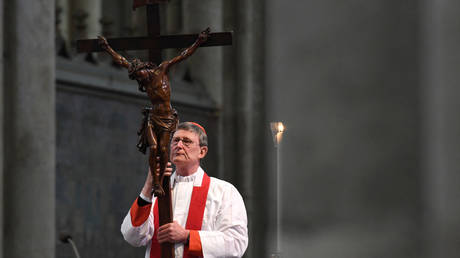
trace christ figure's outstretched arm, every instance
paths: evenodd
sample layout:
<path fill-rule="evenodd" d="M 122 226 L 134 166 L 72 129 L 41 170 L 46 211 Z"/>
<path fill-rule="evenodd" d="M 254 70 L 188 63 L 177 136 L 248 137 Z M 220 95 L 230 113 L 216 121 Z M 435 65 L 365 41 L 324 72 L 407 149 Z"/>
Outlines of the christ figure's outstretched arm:
<path fill-rule="evenodd" d="M 199 46 L 203 43 L 207 41 L 210 32 L 210 28 L 209 27 L 200 33 L 198 38 L 192 45 L 181 52 L 181 54 L 168 61 L 164 61 L 160 66 L 164 66 L 167 71 L 171 66 L 184 60 L 193 54 Z"/>
<path fill-rule="evenodd" d="M 131 64 L 127 59 L 116 52 L 112 49 L 105 38 L 101 36 L 98 36 L 99 41 L 98 42 L 101 48 L 111 55 L 115 63 L 122 66 L 126 68 L 128 68 L 132 65 Z"/>

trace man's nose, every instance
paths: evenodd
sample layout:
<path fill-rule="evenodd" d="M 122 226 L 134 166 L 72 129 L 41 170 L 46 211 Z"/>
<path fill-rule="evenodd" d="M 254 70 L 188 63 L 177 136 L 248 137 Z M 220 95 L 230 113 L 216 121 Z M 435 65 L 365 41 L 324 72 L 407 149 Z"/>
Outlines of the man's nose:
<path fill-rule="evenodd" d="M 178 148 L 179 147 L 184 148 L 183 140 L 181 139 L 180 138 L 178 142 L 177 143 Z"/>

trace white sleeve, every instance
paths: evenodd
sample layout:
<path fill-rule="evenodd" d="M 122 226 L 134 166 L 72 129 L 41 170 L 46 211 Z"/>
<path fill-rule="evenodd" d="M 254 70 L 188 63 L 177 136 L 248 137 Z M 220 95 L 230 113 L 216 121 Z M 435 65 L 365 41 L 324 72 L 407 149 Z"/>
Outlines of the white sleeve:
<path fill-rule="evenodd" d="M 243 199 L 235 187 L 231 186 L 228 191 L 225 191 L 222 198 L 222 204 L 217 213 L 215 220 L 215 231 L 199 231 L 200 238 L 202 246 L 202 253 L 205 258 L 212 257 L 242 257 L 248 245 L 247 215 Z"/>
<path fill-rule="evenodd" d="M 137 204 L 137 198 L 127 215 L 125 217 L 121 226 L 121 232 L 125 240 L 132 245 L 136 247 L 143 246 L 147 245 L 152 238 L 154 233 L 154 226 L 153 205 L 147 205 L 140 208 Z"/>

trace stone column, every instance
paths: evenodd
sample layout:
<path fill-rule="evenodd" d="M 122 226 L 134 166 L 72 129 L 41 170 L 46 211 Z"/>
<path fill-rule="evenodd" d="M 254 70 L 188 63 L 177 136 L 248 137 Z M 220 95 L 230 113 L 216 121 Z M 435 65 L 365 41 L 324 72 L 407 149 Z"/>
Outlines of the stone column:
<path fill-rule="evenodd" d="M 235 7 L 235 13 L 234 44 L 233 49 L 235 56 L 234 70 L 236 79 L 233 86 L 235 102 L 226 104 L 227 109 L 235 109 L 234 117 L 236 124 L 235 159 L 235 171 L 226 171 L 226 175 L 234 172 L 236 181 L 245 200 L 246 206 L 248 212 L 250 237 L 247 255 L 251 257 L 268 257 L 265 251 L 267 223 L 267 212 L 266 208 L 268 175 L 264 173 L 266 171 L 265 162 L 265 132 L 269 131 L 265 116 L 265 71 L 264 67 L 265 61 L 265 40 L 264 11 L 265 5 L 263 0 L 256 0 L 252 1 L 238 0 Z M 229 135 L 229 131 L 224 135 Z"/>
<path fill-rule="evenodd" d="M 71 12 L 72 26 L 72 32 L 74 40 L 82 38 L 94 38 L 101 34 L 102 30 L 100 21 L 102 17 L 102 0 L 71 0 Z M 83 29 L 78 27 L 83 26 Z"/>
<path fill-rule="evenodd" d="M 460 2 L 453 0 L 430 1 L 426 0 L 422 2 L 422 37 L 424 44 L 421 52 L 422 70 L 422 81 L 423 133 L 423 146 L 424 188 L 423 196 L 425 210 L 424 217 L 425 233 L 424 244 L 426 256 L 432 258 L 438 257 L 449 258 L 457 257 L 460 250 L 459 240 L 460 236 L 460 205 L 458 201 L 460 194 L 460 119 L 458 115 L 460 108 L 460 89 L 459 85 L 460 77 L 460 52 L 458 47 L 460 43 Z"/>
<path fill-rule="evenodd" d="M 0 86 L 1 84 L 0 91 L 0 106 L 0 200 L 4 200 L 3 196 L 4 188 L 4 154 L 5 156 L 4 149 L 4 127 L 5 129 L 4 120 L 4 92 L 6 84 L 4 83 L 3 76 L 3 67 L 4 69 L 3 63 L 4 59 L 2 54 L 0 57 Z M 4 212 L 3 205 L 0 205 L 0 258 L 3 258 L 3 250 L 4 252 L 3 245 L 3 239 L 4 241 L 3 235 L 4 229 L 3 224 Z M 4 53 L 3 44 L 4 40 L 3 25 L 3 19 L 0 19 L 0 53 Z M 3 17 L 4 1 L 0 0 L 0 17 Z"/>
<path fill-rule="evenodd" d="M 184 61 L 190 65 L 191 76 L 194 82 L 202 84 L 206 89 L 214 101 L 220 106 L 222 102 L 223 68 L 223 47 L 210 47 L 212 48 L 200 49 L 190 58 L 191 59 Z M 197 2 L 193 0 L 183 0 L 182 6 L 184 18 L 183 19 L 183 25 L 184 33 L 198 33 L 209 26 L 213 32 L 223 31 L 223 0 L 208 0 Z"/>
<path fill-rule="evenodd" d="M 4 97 L 5 111 L 5 146 L 4 208 L 7 212 L 4 217 L 4 256 L 9 258 L 30 257 L 54 257 L 56 240 L 55 233 L 55 55 L 54 51 L 55 9 L 55 4 L 54 0 L 31 1 L 27 0 L 5 0 L 5 21 L 8 25 L 5 29 L 5 63 L 4 83 L 5 87 Z"/>
<path fill-rule="evenodd" d="M 181 33 L 183 28 L 182 15 L 182 2 L 180 1 L 172 1 L 165 4 L 164 5 L 166 8 L 166 16 L 165 18 L 166 22 L 165 26 L 166 30 L 165 29 L 165 34 L 179 34 Z"/>
<path fill-rule="evenodd" d="M 164 4 L 160 4 L 161 34 L 171 35 L 183 33 L 183 16 L 182 1 L 171 1 Z M 165 49 L 162 54 L 163 60 L 167 60 L 172 58 L 180 54 L 181 49 Z M 180 80 L 185 76 L 186 67 L 181 65 L 177 65 L 175 69 L 173 76 Z"/>
<path fill-rule="evenodd" d="M 132 14 L 133 12 L 132 7 L 133 1 L 117 0 L 102 0 L 102 19 L 107 23 L 105 29 L 103 24 L 102 27 L 102 31 L 104 36 L 109 37 L 125 37 L 129 36 L 132 32 L 131 25 L 132 27 Z"/>
<path fill-rule="evenodd" d="M 60 15 L 60 22 L 57 29 L 59 29 L 62 37 L 66 42 L 69 42 L 70 36 L 70 22 L 71 16 L 70 11 L 69 0 L 56 0 L 56 7 L 61 9 L 60 10 L 61 14 Z"/>
<path fill-rule="evenodd" d="M 145 36 L 148 34 L 147 27 L 147 23 L 146 6 L 145 6 L 138 8 L 132 12 L 131 21 L 133 32 L 134 35 L 139 36 Z"/>
<path fill-rule="evenodd" d="M 132 17 L 136 11 L 132 11 L 132 1 L 129 1 L 119 0 L 120 2 L 118 5 L 119 8 L 121 8 L 120 13 L 121 13 L 120 18 L 120 23 L 118 29 L 118 35 L 123 36 L 129 36 L 133 33 L 132 29 L 133 29 L 132 21 Z"/>

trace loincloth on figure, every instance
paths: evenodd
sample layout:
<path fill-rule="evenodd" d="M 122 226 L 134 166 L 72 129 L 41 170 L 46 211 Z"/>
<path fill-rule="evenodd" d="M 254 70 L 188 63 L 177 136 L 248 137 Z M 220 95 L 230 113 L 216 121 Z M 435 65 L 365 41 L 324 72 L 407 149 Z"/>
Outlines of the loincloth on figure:
<path fill-rule="evenodd" d="M 149 122 L 153 125 L 153 131 L 156 136 L 160 135 L 166 131 L 172 135 L 176 130 L 178 122 L 178 116 L 176 110 L 172 108 L 172 112 L 169 114 L 163 115 L 165 114 L 159 115 L 154 113 L 152 107 L 145 107 L 142 112 L 143 116 L 144 116 L 142 122 L 140 130 L 137 133 L 139 137 L 138 140 L 137 147 L 144 155 L 149 145 L 148 141 L 147 130 Z"/>

